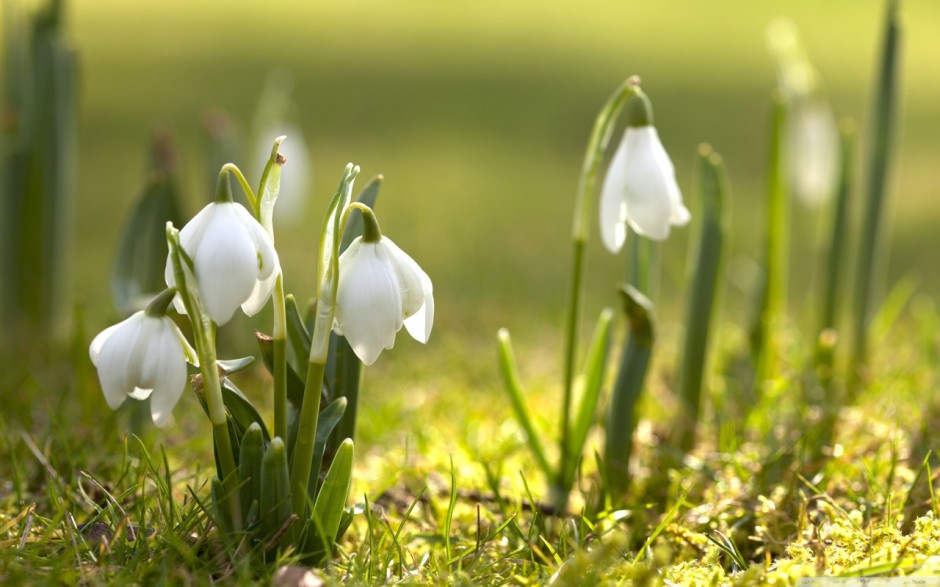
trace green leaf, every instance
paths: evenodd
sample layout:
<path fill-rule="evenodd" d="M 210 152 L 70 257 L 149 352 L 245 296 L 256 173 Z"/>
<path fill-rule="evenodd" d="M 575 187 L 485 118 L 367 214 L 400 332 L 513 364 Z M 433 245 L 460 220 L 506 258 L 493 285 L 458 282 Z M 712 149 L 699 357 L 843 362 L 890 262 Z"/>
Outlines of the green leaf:
<path fill-rule="evenodd" d="M 577 414 L 572 426 L 572 431 L 568 437 L 570 445 L 565 447 L 568 452 L 568 471 L 562 471 L 565 489 L 569 489 L 573 484 L 574 478 L 589 431 L 594 422 L 601 390 L 603 386 L 610 343 L 610 330 L 613 319 L 613 310 L 604 309 L 598 319 L 589 349 L 583 377 L 583 392 Z"/>
<path fill-rule="evenodd" d="M 308 486 L 314 494 L 318 483 L 320 472 L 325 463 L 330 464 L 338 449 L 327 454 L 326 449 L 327 440 L 345 413 L 348 405 L 346 397 L 339 397 L 332 401 L 319 413 L 318 417 L 310 479 Z"/>
<path fill-rule="evenodd" d="M 902 35 L 898 0 L 888 0 L 883 45 L 874 105 L 874 127 L 871 133 L 864 168 L 866 172 L 863 224 L 862 230 L 858 238 L 859 246 L 856 258 L 853 322 L 852 372 L 848 389 L 849 400 L 853 401 L 859 387 L 858 368 L 867 362 L 870 320 L 874 295 L 883 291 L 883 279 L 875 265 L 879 260 L 887 259 L 883 234 L 884 212 L 887 189 L 889 165 L 894 146 L 898 89 L 900 44 Z"/>
<path fill-rule="evenodd" d="M 256 500 L 260 501 L 262 481 L 262 462 L 265 451 L 265 441 L 261 427 L 256 423 L 252 423 L 245 432 L 241 442 L 239 460 L 239 474 L 241 485 L 241 503 L 243 512 L 250 512 L 252 505 Z M 253 522 L 250 518 L 246 518 L 246 525 L 250 526 Z"/>
<path fill-rule="evenodd" d="M 288 534 L 282 531 L 291 516 L 291 502 L 290 475 L 288 465 L 287 452 L 283 441 L 279 438 L 274 438 L 270 443 L 264 455 L 261 468 L 260 511 L 262 535 L 266 540 L 270 540 L 282 532 L 282 538 Z M 275 541 L 275 546 L 281 543 L 279 539 Z"/>
<path fill-rule="evenodd" d="M 312 555 L 315 560 L 320 561 L 327 557 L 332 552 L 345 509 L 352 475 L 354 448 L 353 441 L 348 439 L 341 444 L 324 482 L 317 496 L 311 518 L 311 527 L 304 546 L 304 551 Z"/>
<path fill-rule="evenodd" d="M 287 332 L 288 362 L 302 383 L 306 377 L 306 370 L 310 352 L 311 336 L 301 315 L 295 297 L 289 293 L 285 298 L 285 307 Z"/>
<path fill-rule="evenodd" d="M 500 369 L 510 401 L 518 422 L 526 434 L 526 439 L 538 465 L 547 478 L 553 478 L 553 471 L 547 460 L 539 437 L 529 415 L 514 355 L 509 331 L 503 327 L 498 333 L 498 345 Z"/>
<path fill-rule="evenodd" d="M 325 384 L 333 398 L 345 398 L 348 403 L 346 411 L 336 430 L 336 434 L 331 438 L 330 443 L 334 450 L 346 438 L 354 438 L 360 383 L 363 365 L 345 338 L 331 332 L 330 344 L 325 373 Z"/>
<path fill-rule="evenodd" d="M 231 512 L 228 506 L 228 501 L 226 491 L 221 481 L 216 477 L 211 480 L 211 492 L 213 508 L 213 512 L 215 515 L 215 521 L 224 534 L 230 534 L 234 527 L 231 516 Z"/>
<path fill-rule="evenodd" d="M 685 336 L 679 370 L 678 385 L 680 404 L 679 416 L 673 428 L 677 436 L 674 440 L 681 450 L 687 452 L 692 449 L 695 441 L 695 431 L 699 416 L 703 382 L 705 378 L 711 330 L 719 305 L 721 290 L 724 253 L 729 232 L 725 202 L 729 200 L 730 190 L 721 157 L 708 146 L 704 145 L 699 148 L 697 161 L 699 190 L 703 206 L 695 224 L 695 230 L 689 255 L 687 285 L 689 293 L 687 300 Z"/>
<path fill-rule="evenodd" d="M 617 500 L 622 499 L 629 482 L 629 463 L 632 450 L 632 438 L 636 423 L 636 408 L 643 389 L 654 342 L 654 328 L 651 302 L 631 286 L 625 286 L 622 292 L 624 300 L 624 309 L 629 327 L 629 338 L 623 352 L 607 416 L 605 450 L 606 476 L 611 497 Z"/>
<path fill-rule="evenodd" d="M 302 404 L 305 385 L 305 381 L 296 371 L 290 360 L 288 360 L 287 371 L 287 391 L 288 399 L 291 404 L 299 409 Z M 262 355 L 262 360 L 269 373 L 273 373 L 273 339 L 268 335 L 257 331 L 255 335 L 258 342 Z"/>
<path fill-rule="evenodd" d="M 256 357 L 252 356 L 247 356 L 238 359 L 224 360 L 217 360 L 216 362 L 221 371 L 222 376 L 228 376 L 243 370 L 254 363 Z"/>
<path fill-rule="evenodd" d="M 182 225 L 182 217 L 178 203 L 178 191 L 174 181 L 167 172 L 157 170 L 152 173 L 125 223 L 118 248 L 118 253 L 112 269 L 110 282 L 113 299 L 120 312 L 126 316 L 142 308 L 149 299 L 164 289 L 164 272 L 168 251 L 165 233 L 166 222 L 171 221 L 176 225 Z"/>
<path fill-rule="evenodd" d="M 222 387 L 223 402 L 230 417 L 235 426 L 239 440 L 253 423 L 257 424 L 261 428 L 265 442 L 270 441 L 270 435 L 260 414 L 247 397 L 227 378 L 221 379 Z"/>

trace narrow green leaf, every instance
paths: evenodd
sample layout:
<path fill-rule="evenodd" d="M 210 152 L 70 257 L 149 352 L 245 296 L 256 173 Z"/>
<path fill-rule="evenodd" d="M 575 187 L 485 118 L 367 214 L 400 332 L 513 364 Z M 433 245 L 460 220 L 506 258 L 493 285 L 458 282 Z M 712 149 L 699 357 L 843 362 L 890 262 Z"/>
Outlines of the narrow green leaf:
<path fill-rule="evenodd" d="M 310 352 L 311 336 L 301 315 L 295 297 L 289 293 L 285 298 L 285 308 L 287 332 L 288 363 L 302 383 L 306 377 L 306 370 Z"/>
<path fill-rule="evenodd" d="M 858 369 L 867 362 L 868 327 L 874 292 L 881 292 L 883 288 L 877 277 L 876 264 L 884 261 L 887 256 L 882 238 L 883 213 L 888 171 L 893 145 L 898 82 L 898 59 L 902 31 L 899 20 L 899 0 L 888 0 L 885 23 L 884 42 L 874 104 L 874 124 L 867 149 L 865 199 L 862 230 L 859 239 L 854 296 L 853 325 L 852 371 L 849 388 L 850 400 L 854 395 L 859 382 Z"/>
<path fill-rule="evenodd" d="M 213 512 L 215 515 L 215 521 L 224 534 L 230 534 L 234 526 L 232 520 L 227 497 L 226 490 L 221 481 L 216 477 L 211 480 L 211 492 L 213 508 Z"/>
<path fill-rule="evenodd" d="M 603 386 L 610 343 L 610 330 L 614 313 L 609 309 L 604 309 L 599 316 L 589 348 L 583 376 L 583 391 L 576 417 L 572 425 L 571 433 L 568 437 L 570 445 L 565 447 L 568 452 L 568 469 L 562 472 L 565 490 L 571 489 L 589 431 L 594 422 L 600 395 Z"/>
<path fill-rule="evenodd" d="M 291 499 L 290 476 L 288 465 L 287 452 L 283 441 L 279 438 L 274 438 L 270 443 L 264 455 L 261 468 L 260 511 L 262 535 L 268 540 L 275 536 L 284 527 L 291 515 Z M 285 537 L 289 534 L 284 532 Z"/>
<path fill-rule="evenodd" d="M 241 500 L 243 512 L 250 512 L 252 503 L 261 498 L 262 476 L 262 462 L 265 452 L 265 441 L 261 427 L 256 423 L 252 423 L 245 432 L 241 442 L 239 460 L 239 474 L 241 485 Z M 254 521 L 246 517 L 246 526 L 250 526 Z"/>
<path fill-rule="evenodd" d="M 554 479 L 554 473 L 546 458 L 540 439 L 529 415 L 512 347 L 509 331 L 504 328 L 498 331 L 498 345 L 500 369 L 510 401 L 518 422 L 525 432 L 527 442 L 543 474 L 549 479 Z"/>
<path fill-rule="evenodd" d="M 223 376 L 228 376 L 243 370 L 253 364 L 255 360 L 255 356 L 248 356 L 237 359 L 225 360 L 217 360 L 216 362 Z"/>
<path fill-rule="evenodd" d="M 339 447 L 327 453 L 327 442 L 337 425 L 341 420 L 348 406 L 347 399 L 343 397 L 338 397 L 327 405 L 318 415 L 317 428 L 314 447 L 313 460 L 308 487 L 315 495 L 320 473 L 324 466 L 331 466 L 333 459 Z"/>
<path fill-rule="evenodd" d="M 317 496 L 311 518 L 311 530 L 307 537 L 304 550 L 318 560 L 326 558 L 332 552 L 344 513 L 352 476 L 354 445 L 352 440 L 348 439 L 341 444 L 324 482 Z"/>
<path fill-rule="evenodd" d="M 325 383 L 333 398 L 344 397 L 347 401 L 347 409 L 330 442 L 334 450 L 346 438 L 354 439 L 356 419 L 358 407 L 359 390 L 363 365 L 345 338 L 331 332 L 329 352 L 325 375 Z"/>
<path fill-rule="evenodd" d="M 183 220 L 178 201 L 179 196 L 175 181 L 168 171 L 159 169 L 152 172 L 143 191 L 137 200 L 124 226 L 110 280 L 111 290 L 115 303 L 121 313 L 127 315 L 138 310 L 152 297 L 164 289 L 164 270 L 168 253 L 165 231 L 166 222 L 171 221 L 176 225 L 181 225 Z"/>
<path fill-rule="evenodd" d="M 615 501 L 622 500 L 629 484 L 629 467 L 633 436 L 637 421 L 636 408 L 643 389 L 654 342 L 653 304 L 631 286 L 626 286 L 622 291 L 629 330 L 629 337 L 621 357 L 619 369 L 607 415 L 605 451 L 606 476 L 610 495 Z"/>
<path fill-rule="evenodd" d="M 678 418 L 674 425 L 675 440 L 680 449 L 687 452 L 693 448 L 701 401 L 703 382 L 706 372 L 711 330 L 718 310 L 722 284 L 721 273 L 723 269 L 728 229 L 728 217 L 724 203 L 729 199 L 730 192 L 721 157 L 706 144 L 699 148 L 697 163 L 699 192 L 702 200 L 702 212 L 698 215 L 689 255 L 687 286 L 689 292 L 686 314 L 685 337 L 679 370 L 679 397 L 681 406 Z"/>
<path fill-rule="evenodd" d="M 756 397 L 761 397 L 764 383 L 772 378 L 777 356 L 775 328 L 786 301 L 789 228 L 789 199 L 787 195 L 785 158 L 787 105 L 780 93 L 775 93 L 772 102 L 771 125 L 767 186 L 764 253 L 764 278 L 761 284 L 760 303 L 751 330 L 752 355 L 756 371 L 754 390 Z"/>
<path fill-rule="evenodd" d="M 839 129 L 841 139 L 840 144 L 840 153 L 841 161 L 834 208 L 832 212 L 830 234 L 823 284 L 822 307 L 818 332 L 831 328 L 838 330 L 837 321 L 839 317 L 841 284 L 845 273 L 843 266 L 845 253 L 849 238 L 847 225 L 850 211 L 849 205 L 854 188 L 855 165 L 854 163 L 857 139 L 856 125 L 850 118 L 840 122 Z"/>
<path fill-rule="evenodd" d="M 296 371 L 290 360 L 288 360 L 287 371 L 287 393 L 288 399 L 291 404 L 299 409 L 302 404 L 305 384 L 304 380 Z M 267 369 L 269 373 L 273 374 L 273 339 L 268 335 L 257 331 L 255 335 L 261 351 L 263 363 Z"/>
<path fill-rule="evenodd" d="M 223 400 L 226 410 L 238 433 L 239 439 L 253 423 L 259 424 L 266 442 L 270 439 L 270 435 L 260 414 L 250 401 L 238 388 L 232 381 L 227 378 L 221 379 Z"/>

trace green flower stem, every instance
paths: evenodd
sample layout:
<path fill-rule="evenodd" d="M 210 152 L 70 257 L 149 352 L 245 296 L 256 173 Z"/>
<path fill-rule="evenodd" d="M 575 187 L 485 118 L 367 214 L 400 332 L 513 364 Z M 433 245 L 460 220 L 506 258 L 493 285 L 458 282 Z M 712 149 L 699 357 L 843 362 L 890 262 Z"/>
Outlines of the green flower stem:
<path fill-rule="evenodd" d="M 259 212 L 259 203 L 258 199 L 252 190 L 246 178 L 239 168 L 234 163 L 225 163 L 220 170 L 220 176 L 224 174 L 230 173 L 235 177 L 246 196 L 252 209 L 254 215 L 258 218 Z"/>
<path fill-rule="evenodd" d="M 286 313 L 285 296 L 283 284 L 283 275 L 279 274 L 276 279 L 274 288 L 273 303 L 274 322 L 272 339 L 273 344 L 274 380 L 274 426 L 275 436 L 287 439 L 287 358 Z"/>
<path fill-rule="evenodd" d="M 654 296 L 659 273 L 659 265 L 660 259 L 657 245 L 651 240 L 641 236 L 629 229 L 630 234 L 629 239 L 630 243 L 628 259 L 629 265 L 628 272 L 628 282 L 647 297 L 652 300 Z"/>
<path fill-rule="evenodd" d="M 559 472 L 564 471 L 566 466 L 570 418 L 581 306 L 581 297 L 584 285 L 585 249 L 588 236 L 597 175 L 619 114 L 629 97 L 639 92 L 639 79 L 632 75 L 610 96 L 595 120 L 584 157 L 575 204 L 572 239 L 573 251 L 571 288 L 565 335 L 564 378 L 564 392 L 561 421 L 560 458 Z"/>
<path fill-rule="evenodd" d="M 378 222 L 373 210 L 368 206 L 359 202 L 352 202 L 344 210 L 340 221 L 341 233 L 345 232 L 345 228 L 348 223 L 350 215 L 355 209 L 361 212 L 363 220 L 363 229 L 362 242 L 374 243 L 380 241 L 382 234 Z"/>
<path fill-rule="evenodd" d="M 196 351 L 198 355 L 209 417 L 212 425 L 216 449 L 219 457 L 220 474 L 229 503 L 234 530 L 240 532 L 242 519 L 239 498 L 239 480 L 229 432 L 218 369 L 216 352 L 215 323 L 203 312 L 194 289 L 190 289 L 188 268 L 179 239 L 179 231 L 174 228 L 171 223 L 167 223 L 167 238 L 178 292 L 182 300 L 192 326 Z"/>
<path fill-rule="evenodd" d="M 293 452 L 291 471 L 291 491 L 293 512 L 302 520 L 306 519 L 306 511 L 309 491 L 308 487 L 313 457 L 320 404 L 322 383 L 325 370 L 325 362 L 310 361 L 308 365 L 305 387 L 296 442 Z"/>
<path fill-rule="evenodd" d="M 172 302 L 177 292 L 176 287 L 171 287 L 165 289 L 159 294 L 152 299 L 145 309 L 145 313 L 149 316 L 156 317 L 161 317 L 166 315 L 166 312 L 169 306 Z"/>
<path fill-rule="evenodd" d="M 297 436 L 292 454 L 291 475 L 291 490 L 293 511 L 301 520 L 305 520 L 307 501 L 312 499 L 309 486 L 324 376 L 328 354 L 330 334 L 333 326 L 338 279 L 338 267 L 339 245 L 352 208 L 360 208 L 368 227 L 370 215 L 375 221 L 370 208 L 358 203 L 349 204 L 353 182 L 359 173 L 359 167 L 350 163 L 346 167 L 337 190 L 333 197 L 323 224 L 320 237 L 316 314 L 311 340 L 309 360 Z"/>

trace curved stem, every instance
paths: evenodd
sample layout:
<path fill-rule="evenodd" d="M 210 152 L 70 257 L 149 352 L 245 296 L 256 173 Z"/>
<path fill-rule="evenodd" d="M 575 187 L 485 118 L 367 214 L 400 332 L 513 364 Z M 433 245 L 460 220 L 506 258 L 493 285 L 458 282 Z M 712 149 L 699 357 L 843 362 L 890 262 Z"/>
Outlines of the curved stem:
<path fill-rule="evenodd" d="M 573 245 L 572 278 L 570 288 L 570 299 L 565 329 L 564 390 L 561 421 L 560 458 L 559 472 L 565 469 L 571 407 L 579 325 L 584 276 L 584 254 L 589 231 L 591 211 L 597 175 L 618 116 L 629 97 L 638 91 L 638 79 L 631 76 L 610 96 L 595 120 L 584 157 L 575 205 L 572 237 Z"/>
<path fill-rule="evenodd" d="M 257 218 L 259 211 L 259 203 L 258 199 L 247 180 L 239 168 L 234 163 L 227 163 L 222 166 L 220 172 L 228 172 L 234 175 L 239 184 L 246 196 L 252 208 L 253 213 Z"/>

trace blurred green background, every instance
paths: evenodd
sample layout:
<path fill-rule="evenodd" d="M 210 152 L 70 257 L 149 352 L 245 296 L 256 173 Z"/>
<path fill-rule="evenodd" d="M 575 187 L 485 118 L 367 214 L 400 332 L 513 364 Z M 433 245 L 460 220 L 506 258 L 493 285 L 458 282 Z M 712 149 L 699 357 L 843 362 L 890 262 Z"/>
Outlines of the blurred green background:
<path fill-rule="evenodd" d="M 322 210 L 348 160 L 363 166 L 363 180 L 380 172 L 387 178 L 377 210 L 384 231 L 423 266 L 434 280 L 438 319 L 431 341 L 458 354 L 478 344 L 488 348 L 499 325 L 530 335 L 560 332 L 569 271 L 571 210 L 583 152 L 595 113 L 609 94 L 628 74 L 639 74 L 654 104 L 657 125 L 693 214 L 698 206 L 691 184 L 693 155 L 699 142 L 708 141 L 725 157 L 734 192 L 734 272 L 759 258 L 769 96 L 776 74 L 764 44 L 764 29 L 774 17 L 785 15 L 795 20 L 811 58 L 821 72 L 836 114 L 854 116 L 865 128 L 882 26 L 882 1 L 617 1 L 556 3 L 531 0 L 432 1 L 262 2 L 187 1 L 127 2 L 80 0 L 68 4 L 67 29 L 80 53 L 79 176 L 74 255 L 75 300 L 88 306 L 92 331 L 113 317 L 107 282 L 122 222 L 144 181 L 149 137 L 155 128 L 168 128 L 177 139 L 188 216 L 208 200 L 203 120 L 208 110 L 223 109 L 234 119 L 246 141 L 264 81 L 273 68 L 290 71 L 314 170 L 313 202 L 300 226 L 278 229 L 278 244 L 286 267 L 287 289 L 305 299 L 312 291 L 315 246 Z M 940 245 L 937 164 L 940 159 L 940 4 L 935 0 L 905 1 L 899 146 L 890 178 L 894 247 L 891 274 L 916 274 L 929 289 L 940 286 L 934 253 Z M 818 213 L 794 212 L 794 305 L 799 311 L 810 279 Z M 621 279 L 624 260 L 604 253 L 595 239 L 589 247 L 589 314 L 614 301 L 612 286 Z M 666 244 L 662 293 L 667 309 L 681 294 L 688 229 L 678 229 Z M 734 288 L 726 299 L 730 317 L 744 319 L 748 302 Z M 255 169 L 256 161 L 238 160 L 243 170 Z M 282 149 L 291 157 L 290 137 Z"/>

